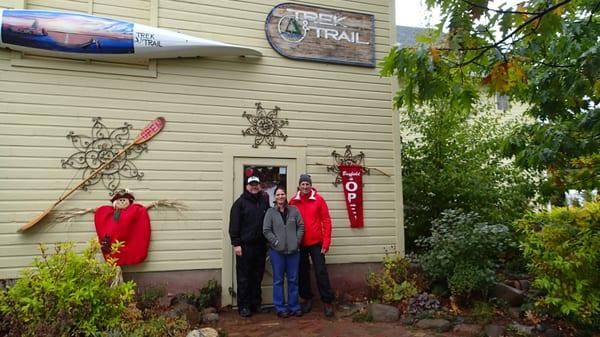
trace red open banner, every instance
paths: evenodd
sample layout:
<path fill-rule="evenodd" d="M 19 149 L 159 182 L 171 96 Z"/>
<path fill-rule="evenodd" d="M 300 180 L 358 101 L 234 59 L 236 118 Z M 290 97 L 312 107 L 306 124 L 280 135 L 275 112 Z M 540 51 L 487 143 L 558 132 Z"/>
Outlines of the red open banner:
<path fill-rule="evenodd" d="M 363 191 L 362 184 L 362 178 L 363 168 L 358 165 L 340 165 L 339 168 L 341 176 L 350 224 L 352 228 L 361 228 L 364 226 L 363 210 L 363 199 L 362 195 Z"/>

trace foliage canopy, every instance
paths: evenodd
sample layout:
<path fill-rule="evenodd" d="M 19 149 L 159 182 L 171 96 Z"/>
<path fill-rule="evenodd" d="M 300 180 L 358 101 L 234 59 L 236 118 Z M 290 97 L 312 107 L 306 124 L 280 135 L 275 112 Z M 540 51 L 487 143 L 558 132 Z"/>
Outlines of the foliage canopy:
<path fill-rule="evenodd" d="M 533 121 L 517 130 L 505 141 L 504 150 L 507 156 L 514 156 L 516 163 L 523 167 L 549 172 L 545 193 L 550 196 L 560 195 L 568 188 L 591 189 L 600 184 L 600 106 L 600 56 L 599 46 L 600 27 L 600 0 L 534 0 L 524 1 L 514 7 L 489 8 L 490 0 L 426 0 L 427 7 L 440 7 L 442 18 L 436 29 L 420 39 L 423 44 L 415 48 L 393 48 L 383 63 L 382 76 L 397 76 L 400 82 L 400 89 L 394 99 L 396 107 L 404 107 L 410 112 L 419 106 L 429 106 L 435 102 L 444 101 L 450 110 L 469 113 L 483 95 L 501 93 L 527 105 L 527 111 Z"/>

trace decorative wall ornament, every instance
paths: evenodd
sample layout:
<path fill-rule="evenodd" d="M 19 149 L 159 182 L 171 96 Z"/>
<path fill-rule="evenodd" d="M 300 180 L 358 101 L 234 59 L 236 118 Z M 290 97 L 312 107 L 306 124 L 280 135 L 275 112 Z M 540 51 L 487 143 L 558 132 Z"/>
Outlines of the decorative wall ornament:
<path fill-rule="evenodd" d="M 92 119 L 94 123 L 91 130 L 91 136 L 77 135 L 72 131 L 67 135 L 77 152 L 73 153 L 69 158 L 61 160 L 62 168 L 70 167 L 76 169 L 83 170 L 82 175 L 82 179 L 86 179 L 98 168 L 114 157 L 130 143 L 131 136 L 130 132 L 132 125 L 124 122 L 124 126 L 115 129 L 111 131 L 101 122 L 101 118 L 97 117 Z M 94 185 L 101 181 L 105 187 L 109 190 L 111 195 L 118 189 L 122 177 L 129 178 L 135 178 L 140 181 L 144 175 L 131 160 L 138 158 L 143 152 L 147 151 L 147 143 L 133 145 L 126 152 L 116 159 L 100 172 L 90 179 L 86 181 L 82 187 L 85 191 L 90 186 Z"/>
<path fill-rule="evenodd" d="M 340 169 L 340 166 L 345 165 L 357 165 L 361 167 L 364 174 L 370 175 L 370 169 L 364 166 L 364 159 L 365 155 L 362 151 L 357 155 L 353 155 L 351 151 L 351 145 L 346 145 L 345 147 L 346 149 L 344 155 L 340 155 L 334 150 L 331 155 L 336 163 L 335 165 L 327 165 L 327 172 L 332 172 L 336 174 L 336 179 L 332 184 L 337 187 L 342 181 L 342 177 Z"/>
<path fill-rule="evenodd" d="M 117 164 L 123 161 L 120 157 L 135 152 L 132 149 L 150 140 L 163 130 L 167 121 L 162 117 L 158 117 L 144 127 L 132 142 L 127 145 L 123 145 L 129 140 L 129 130 L 131 126 L 125 123 L 125 127 L 114 130 L 109 134 L 105 126 L 100 122 L 100 118 L 94 119 L 95 124 L 92 128 L 92 137 L 82 136 L 74 136 L 73 131 L 66 137 L 71 138 L 76 149 L 81 150 L 65 160 L 63 160 L 63 167 L 81 165 L 84 169 L 84 178 L 76 186 L 65 192 L 55 201 L 40 214 L 19 228 L 18 232 L 22 233 L 32 227 L 39 223 L 56 207 L 63 201 L 79 189 L 90 185 L 90 181 L 98 181 L 97 175 L 106 169 L 111 170 L 118 166 L 117 172 L 127 164 L 130 169 L 132 164 L 128 160 L 124 160 L 124 164 Z M 87 161 L 87 153 L 91 153 L 90 157 L 92 162 L 99 161 L 103 162 L 86 175 L 86 170 L 90 169 L 89 164 L 84 165 Z M 119 144 L 114 146 L 119 150 L 114 154 L 109 146 L 114 142 Z M 133 155 L 136 157 L 144 150 L 139 150 L 137 155 Z M 93 146 L 94 143 L 99 143 L 99 146 Z M 103 142 L 98 141 L 103 138 Z M 130 155 L 129 159 L 133 159 Z"/>
<path fill-rule="evenodd" d="M 284 126 L 289 124 L 288 120 L 277 118 L 278 113 L 281 109 L 275 105 L 274 109 L 268 111 L 263 108 L 261 102 L 256 102 L 256 115 L 249 114 L 245 110 L 242 116 L 243 117 L 247 118 L 251 125 L 246 129 L 241 131 L 243 136 L 250 135 L 256 136 L 252 147 L 257 148 L 265 141 L 272 149 L 276 148 L 275 143 L 275 137 L 281 137 L 285 142 L 288 136 L 283 134 L 281 130 Z"/>

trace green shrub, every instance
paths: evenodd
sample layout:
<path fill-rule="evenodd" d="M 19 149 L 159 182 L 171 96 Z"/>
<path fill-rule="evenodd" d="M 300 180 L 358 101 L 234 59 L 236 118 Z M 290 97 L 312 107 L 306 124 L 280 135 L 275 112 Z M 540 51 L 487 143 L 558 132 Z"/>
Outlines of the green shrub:
<path fill-rule="evenodd" d="M 485 291 L 489 285 L 495 281 L 495 275 L 493 270 L 472 264 L 468 263 L 457 263 L 452 274 L 447 281 L 451 294 L 457 296 L 467 296 L 478 291 Z"/>
<path fill-rule="evenodd" d="M 23 270 L 21 278 L 7 291 L 0 295 L 0 313 L 11 320 L 10 335 L 19 336 L 42 336 L 63 337 L 96 335 L 120 324 L 122 314 L 133 297 L 135 284 L 131 281 L 111 286 L 118 273 L 118 267 L 112 262 L 105 263 L 96 258 L 100 251 L 100 244 L 93 239 L 81 255 L 73 251 L 73 243 L 64 243 L 56 244 L 54 254 L 48 254 L 44 245 L 40 246 L 41 258 L 36 258 L 31 267 Z"/>
<path fill-rule="evenodd" d="M 525 256 L 529 261 L 529 266 L 535 277 L 533 286 L 546 292 L 537 302 L 538 306 L 547 309 L 556 316 L 565 317 L 582 324 L 600 324 L 600 203 L 587 203 L 584 208 L 557 208 L 550 212 L 531 214 L 516 222 L 517 229 L 523 236 L 521 247 Z"/>
<path fill-rule="evenodd" d="M 471 319 L 480 324 L 487 324 L 491 322 L 495 314 L 496 309 L 494 305 L 490 303 L 477 301 L 474 305 L 470 315 Z"/>
<path fill-rule="evenodd" d="M 208 281 L 207 285 L 201 288 L 199 294 L 197 304 L 198 308 L 201 309 L 209 307 L 218 307 L 221 293 L 222 289 L 218 283 L 214 278 Z"/>
<path fill-rule="evenodd" d="M 443 211 L 449 209 L 460 209 L 477 212 L 485 220 L 492 223 L 511 223 L 523 215 L 536 191 L 536 181 L 531 174 L 515 167 L 504 159 L 500 148 L 504 138 L 518 126 L 519 122 L 507 122 L 515 116 L 499 115 L 497 110 L 489 106 L 476 106 L 470 113 L 450 107 L 446 101 L 437 101 L 418 108 L 414 113 L 402 114 L 401 126 L 411 137 L 403 143 L 402 154 L 406 246 L 408 252 L 417 252 L 416 239 L 430 236 L 432 221 L 440 217 Z"/>
<path fill-rule="evenodd" d="M 432 223 L 432 236 L 416 241 L 426 252 L 416 256 L 426 275 L 434 282 L 446 282 L 452 295 L 468 296 L 477 291 L 485 291 L 494 281 L 494 270 L 501 255 L 515 246 L 507 226 L 490 224 L 481 220 L 477 214 L 472 212 L 466 213 L 459 210 L 445 210 L 441 217 Z"/>
<path fill-rule="evenodd" d="M 147 287 L 142 290 L 139 290 L 136 294 L 135 298 L 138 308 L 143 311 L 149 309 L 153 308 L 159 304 L 159 300 L 166 295 L 166 290 L 165 286 L 161 285 L 157 286 L 153 286 Z"/>
<path fill-rule="evenodd" d="M 398 303 L 411 297 L 417 294 L 418 290 L 414 281 L 408 279 L 408 269 L 410 265 L 409 260 L 397 254 L 393 254 L 384 256 L 383 269 L 381 273 L 377 273 L 371 272 L 367 274 L 367 283 L 372 297 L 384 303 Z"/>
<path fill-rule="evenodd" d="M 189 331 L 190 327 L 187 321 L 182 318 L 173 318 L 162 315 L 159 315 L 148 318 L 147 320 L 141 320 L 125 322 L 124 323 L 119 331 L 115 332 L 112 337 L 147 337 L 151 336 L 172 337 L 185 337 Z"/>

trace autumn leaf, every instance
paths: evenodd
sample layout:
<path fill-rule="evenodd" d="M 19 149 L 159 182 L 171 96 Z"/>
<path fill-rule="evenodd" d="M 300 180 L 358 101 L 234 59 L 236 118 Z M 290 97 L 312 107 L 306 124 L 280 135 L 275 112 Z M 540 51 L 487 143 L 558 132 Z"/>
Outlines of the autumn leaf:
<path fill-rule="evenodd" d="M 433 61 L 434 62 L 438 62 L 440 59 L 440 50 L 436 48 L 432 47 L 430 47 L 429 50 L 429 52 Z"/>

